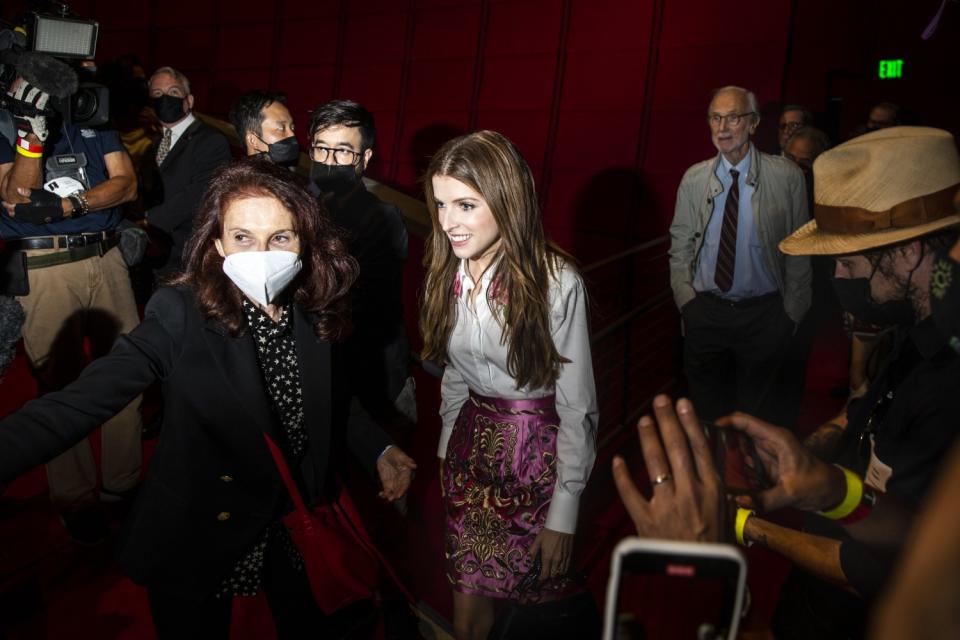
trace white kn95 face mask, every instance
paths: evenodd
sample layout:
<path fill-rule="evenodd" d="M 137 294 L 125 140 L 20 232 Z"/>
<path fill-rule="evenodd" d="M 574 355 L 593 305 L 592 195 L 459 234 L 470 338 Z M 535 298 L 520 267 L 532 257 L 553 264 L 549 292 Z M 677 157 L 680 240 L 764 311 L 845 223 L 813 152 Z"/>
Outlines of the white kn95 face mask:
<path fill-rule="evenodd" d="M 302 269 L 302 264 L 298 254 L 294 252 L 273 250 L 275 251 L 243 251 L 231 254 L 224 259 L 223 271 L 240 290 L 253 300 L 262 306 L 270 305 Z"/>

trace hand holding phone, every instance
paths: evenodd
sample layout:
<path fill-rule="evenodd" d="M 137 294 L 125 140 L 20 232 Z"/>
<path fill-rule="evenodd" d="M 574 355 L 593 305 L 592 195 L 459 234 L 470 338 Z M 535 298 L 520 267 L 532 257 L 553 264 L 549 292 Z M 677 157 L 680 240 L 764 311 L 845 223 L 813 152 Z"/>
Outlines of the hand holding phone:
<path fill-rule="evenodd" d="M 770 488 L 772 484 L 758 455 L 754 441 L 747 435 L 732 429 L 720 427 L 713 423 L 702 421 L 701 425 L 711 443 L 715 467 L 719 470 L 728 496 L 745 496 L 754 497 L 757 493 Z"/>
<path fill-rule="evenodd" d="M 739 550 L 731 545 L 677 542 L 636 538 L 626 538 L 618 544 L 613 553 L 608 584 L 604 622 L 604 640 L 652 640 L 660 638 L 702 640 L 735 639 L 738 630 L 745 590 L 746 564 Z"/>

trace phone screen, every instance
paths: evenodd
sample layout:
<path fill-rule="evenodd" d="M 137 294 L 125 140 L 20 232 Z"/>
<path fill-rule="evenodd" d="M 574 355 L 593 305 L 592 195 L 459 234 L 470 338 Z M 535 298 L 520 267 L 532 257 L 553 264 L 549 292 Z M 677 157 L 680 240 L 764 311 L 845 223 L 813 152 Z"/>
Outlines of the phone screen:
<path fill-rule="evenodd" d="M 740 564 L 728 558 L 696 557 L 636 551 L 623 555 L 613 625 L 613 638 L 620 640 L 694 639 L 703 640 L 727 637 L 735 607 Z"/>
<path fill-rule="evenodd" d="M 713 450 L 714 466 L 721 471 L 726 491 L 729 495 L 754 495 L 757 491 L 768 488 L 770 484 L 758 460 L 755 445 L 751 439 L 733 429 L 717 427 L 709 423 L 702 423 Z"/>

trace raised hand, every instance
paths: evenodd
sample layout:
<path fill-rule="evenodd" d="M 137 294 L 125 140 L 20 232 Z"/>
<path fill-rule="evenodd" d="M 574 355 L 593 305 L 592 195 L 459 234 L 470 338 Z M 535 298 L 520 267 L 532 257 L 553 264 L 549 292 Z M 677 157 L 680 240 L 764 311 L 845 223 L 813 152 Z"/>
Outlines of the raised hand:
<path fill-rule="evenodd" d="M 638 423 L 639 438 L 646 467 L 653 486 L 653 495 L 647 500 L 636 486 L 622 457 L 616 456 L 613 461 L 613 475 L 619 493 L 635 525 L 638 535 L 655 538 L 709 542 L 722 541 L 725 537 L 725 498 L 721 480 L 713 462 L 709 445 L 689 400 L 679 399 L 675 412 L 668 395 L 658 395 L 653 402 L 656 422 L 649 416 L 642 417 Z"/>

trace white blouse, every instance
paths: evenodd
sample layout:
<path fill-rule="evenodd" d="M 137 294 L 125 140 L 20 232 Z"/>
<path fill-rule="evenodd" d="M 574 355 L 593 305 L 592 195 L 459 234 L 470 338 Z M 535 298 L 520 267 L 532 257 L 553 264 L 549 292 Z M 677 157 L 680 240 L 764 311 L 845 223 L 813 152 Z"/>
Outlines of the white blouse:
<path fill-rule="evenodd" d="M 557 479 L 545 526 L 552 530 L 564 533 L 575 533 L 580 496 L 586 484 L 596 456 L 596 437 L 598 412 L 589 338 L 586 291 L 578 272 L 566 263 L 550 278 L 550 322 L 552 338 L 559 354 L 571 362 L 563 363 L 555 388 L 518 389 L 507 368 L 508 345 L 501 341 L 501 329 L 488 303 L 486 291 L 494 277 L 495 264 L 482 276 L 472 309 L 468 304 L 474 284 L 462 260 L 458 274 L 461 282 L 456 308 L 457 317 L 448 346 L 448 359 L 441 385 L 441 404 L 442 430 L 437 456 L 444 458 L 455 420 L 470 391 L 483 396 L 508 399 L 538 398 L 555 393 L 557 410 L 560 420 L 557 442 Z"/>

